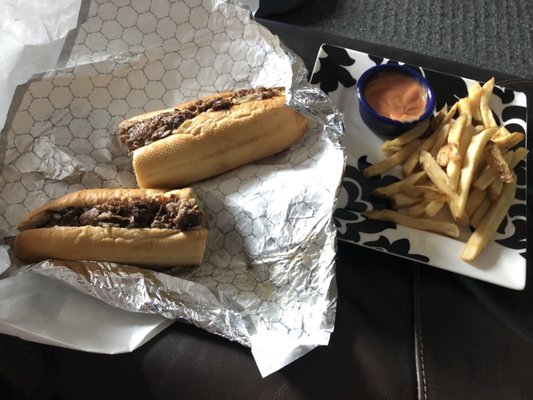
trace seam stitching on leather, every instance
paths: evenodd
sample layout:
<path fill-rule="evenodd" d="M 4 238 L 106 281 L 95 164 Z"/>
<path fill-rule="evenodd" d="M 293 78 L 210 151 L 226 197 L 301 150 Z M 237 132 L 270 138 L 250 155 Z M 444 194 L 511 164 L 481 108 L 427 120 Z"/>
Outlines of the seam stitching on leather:
<path fill-rule="evenodd" d="M 413 328 L 414 336 L 415 364 L 417 384 L 417 396 L 418 400 L 427 400 L 428 395 L 424 355 L 424 346 L 422 336 L 422 324 L 421 320 L 422 316 L 421 295 L 421 271 L 419 267 L 415 269 L 413 276 L 413 308 L 414 324 Z"/>
<path fill-rule="evenodd" d="M 421 309 L 420 278 L 417 282 L 417 302 L 418 326 L 419 345 L 420 353 L 421 370 L 423 387 L 423 396 L 424 400 L 427 400 L 427 385 L 425 372 L 424 351 L 424 347 L 422 333 L 421 313 Z"/>

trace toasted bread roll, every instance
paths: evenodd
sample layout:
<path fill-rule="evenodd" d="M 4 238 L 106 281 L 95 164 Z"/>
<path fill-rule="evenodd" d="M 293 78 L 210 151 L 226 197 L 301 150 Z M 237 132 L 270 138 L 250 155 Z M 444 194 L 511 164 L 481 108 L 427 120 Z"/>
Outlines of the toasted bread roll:
<path fill-rule="evenodd" d="M 51 201 L 26 216 L 19 225 L 20 232 L 14 241 L 14 253 L 21 260 L 29 263 L 51 258 L 70 260 L 91 260 L 106 261 L 148 266 L 159 266 L 196 265 L 201 264 L 207 239 L 206 218 L 193 191 L 189 188 L 167 192 L 160 190 L 125 189 L 90 189 L 72 193 Z"/>
<path fill-rule="evenodd" d="M 177 188 L 225 172 L 237 167 L 277 153 L 289 147 L 301 138 L 307 130 L 308 121 L 306 117 L 285 104 L 285 93 L 283 88 L 264 89 L 260 88 L 222 93 L 179 105 L 172 109 L 144 114 L 122 122 L 119 126 L 119 134 L 122 142 L 127 144 L 132 155 L 134 171 L 140 188 L 154 187 Z"/>

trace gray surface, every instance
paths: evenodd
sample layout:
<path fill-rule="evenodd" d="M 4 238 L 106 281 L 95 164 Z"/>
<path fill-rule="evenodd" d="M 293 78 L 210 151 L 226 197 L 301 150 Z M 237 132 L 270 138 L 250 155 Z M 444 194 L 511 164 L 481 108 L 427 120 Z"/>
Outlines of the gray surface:
<path fill-rule="evenodd" d="M 463 63 L 524 78 L 533 79 L 533 0 L 472 0 L 443 0 L 439 1 L 417 0 L 306 0 L 303 5 L 283 14 L 267 17 L 273 20 L 321 30 L 360 40 L 416 52 Z"/>

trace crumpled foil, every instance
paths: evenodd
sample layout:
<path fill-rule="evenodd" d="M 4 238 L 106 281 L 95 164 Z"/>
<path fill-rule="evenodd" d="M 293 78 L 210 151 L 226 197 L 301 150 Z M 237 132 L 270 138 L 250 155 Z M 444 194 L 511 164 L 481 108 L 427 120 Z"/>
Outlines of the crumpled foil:
<path fill-rule="evenodd" d="M 42 275 L 60 280 L 82 292 L 99 299 L 106 303 L 128 311 L 161 315 L 170 319 L 180 319 L 194 324 L 208 331 L 228 338 L 250 347 L 250 331 L 254 328 L 250 323 L 247 311 L 224 293 L 213 291 L 204 285 L 167 274 L 132 266 L 101 262 L 87 261 L 82 262 L 50 260 L 32 266 L 32 270 Z"/>
<path fill-rule="evenodd" d="M 4 129 L 1 142 L 0 202 L 6 212 L 0 214 L 0 231 L 8 244 L 16 232 L 16 224 L 25 213 L 53 197 L 85 187 L 119 186 L 135 187 L 135 180 L 126 150 L 119 145 L 115 126 L 124 118 L 218 90 L 261 85 L 269 86 L 282 84 L 288 87 L 288 104 L 309 117 L 309 130 L 299 142 L 286 151 L 193 185 L 211 217 L 206 252 L 202 266 L 159 271 L 101 262 L 70 262 L 50 260 L 30 266 L 19 266 L 14 258 L 4 277 L 4 284 L 22 271 L 52 278 L 121 310 L 162 316 L 172 320 L 181 320 L 251 348 L 262 376 L 270 374 L 319 345 L 326 345 L 333 330 L 337 297 L 334 269 L 336 231 L 332 216 L 344 166 L 342 116 L 323 92 L 306 84 L 306 69 L 301 60 L 251 18 L 249 12 L 232 4 L 214 0 L 203 4 L 201 10 L 187 1 L 170 4 L 157 2 L 161 9 L 150 9 L 156 15 L 177 5 L 189 9 L 189 19 L 166 28 L 176 30 L 162 35 L 159 24 L 154 31 L 168 40 L 148 42 L 147 47 L 131 45 L 125 32 L 121 37 L 126 47 L 117 42 L 117 50 L 91 51 L 91 34 L 105 29 L 97 20 L 112 21 L 97 2 L 85 2 L 89 19 L 81 26 L 71 55 L 61 68 L 46 73 L 20 90 L 20 103 Z M 149 36 L 146 21 L 123 14 L 124 23 Z M 74 348 L 85 349 L 83 343 Z"/>

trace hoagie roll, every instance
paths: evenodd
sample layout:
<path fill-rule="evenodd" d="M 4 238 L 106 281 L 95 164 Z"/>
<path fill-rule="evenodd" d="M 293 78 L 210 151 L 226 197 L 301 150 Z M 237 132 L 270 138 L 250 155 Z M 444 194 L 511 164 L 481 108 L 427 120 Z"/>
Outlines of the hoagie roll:
<path fill-rule="evenodd" d="M 132 157 L 133 167 L 140 188 L 154 187 L 177 188 L 225 172 L 237 167 L 277 153 L 291 146 L 303 136 L 307 129 L 308 121 L 307 117 L 286 105 L 284 88 L 255 88 L 221 93 L 178 105 L 174 108 L 143 114 L 124 121 L 119 126 L 119 136 L 122 143 L 126 144 Z"/>
<path fill-rule="evenodd" d="M 147 189 L 89 189 L 71 193 L 51 201 L 26 216 L 19 224 L 19 232 L 14 243 L 14 253 L 20 260 L 30 263 L 51 258 L 69 260 L 97 260 L 147 266 L 170 267 L 180 265 L 199 265 L 202 260 L 208 235 L 206 217 L 198 199 L 190 188 L 170 191 Z"/>

